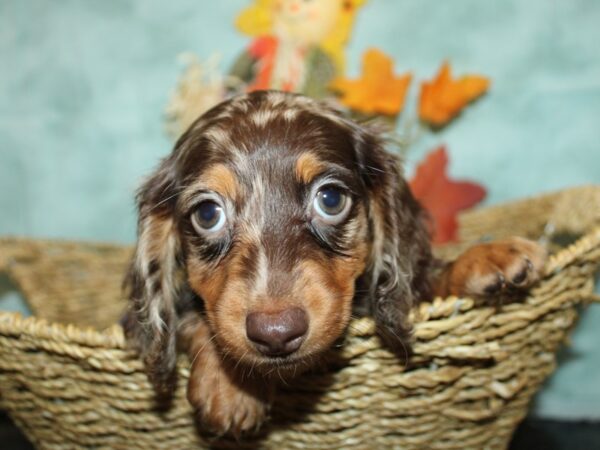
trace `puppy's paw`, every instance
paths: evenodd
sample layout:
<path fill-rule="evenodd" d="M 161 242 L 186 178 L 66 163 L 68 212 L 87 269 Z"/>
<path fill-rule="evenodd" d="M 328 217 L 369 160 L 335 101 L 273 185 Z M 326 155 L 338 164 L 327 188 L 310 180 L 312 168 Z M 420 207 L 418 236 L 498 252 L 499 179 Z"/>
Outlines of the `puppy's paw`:
<path fill-rule="evenodd" d="M 515 237 L 500 241 L 475 245 L 460 256 L 449 268 L 446 279 L 448 294 L 479 297 L 486 296 L 501 295 L 520 290 L 526 290 L 542 276 L 545 262 L 547 258 L 547 252 L 542 246 L 530 240 Z"/>
<path fill-rule="evenodd" d="M 246 379 L 242 384 L 233 376 L 225 371 L 217 370 L 217 372 L 192 374 L 188 386 L 188 400 L 196 410 L 198 420 L 201 427 L 218 435 L 231 434 L 238 437 L 245 433 L 257 431 L 260 426 L 266 419 L 269 407 L 268 401 L 263 396 L 265 391 L 261 393 L 259 387 L 251 384 Z"/>

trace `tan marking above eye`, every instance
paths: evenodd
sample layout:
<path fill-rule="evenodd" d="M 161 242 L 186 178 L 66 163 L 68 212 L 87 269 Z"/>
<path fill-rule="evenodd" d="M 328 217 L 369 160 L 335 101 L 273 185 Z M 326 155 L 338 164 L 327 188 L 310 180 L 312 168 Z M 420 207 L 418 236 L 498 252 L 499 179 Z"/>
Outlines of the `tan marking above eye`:
<path fill-rule="evenodd" d="M 296 163 L 295 171 L 295 175 L 298 180 L 305 184 L 308 184 L 312 182 L 316 176 L 323 172 L 324 168 L 324 164 L 315 154 L 308 152 L 301 154 Z"/>
<path fill-rule="evenodd" d="M 235 200 L 240 190 L 236 175 L 233 171 L 223 164 L 216 164 L 201 174 L 201 183 L 209 189 L 227 197 L 233 200 Z"/>

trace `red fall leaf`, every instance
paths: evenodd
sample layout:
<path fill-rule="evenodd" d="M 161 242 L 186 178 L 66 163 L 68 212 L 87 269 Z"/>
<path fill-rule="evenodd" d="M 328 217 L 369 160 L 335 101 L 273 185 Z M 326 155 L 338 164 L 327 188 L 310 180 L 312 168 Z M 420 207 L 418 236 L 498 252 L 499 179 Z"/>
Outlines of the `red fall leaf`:
<path fill-rule="evenodd" d="M 480 202 L 486 196 L 486 191 L 482 186 L 472 182 L 462 181 L 456 181 L 449 178 L 446 171 L 448 163 L 448 157 L 445 147 L 443 146 L 430 152 L 418 166 L 415 175 L 409 183 L 413 195 L 429 213 L 433 223 L 432 237 L 434 245 L 456 240 L 457 234 L 457 215 L 459 211 L 469 208 Z"/>

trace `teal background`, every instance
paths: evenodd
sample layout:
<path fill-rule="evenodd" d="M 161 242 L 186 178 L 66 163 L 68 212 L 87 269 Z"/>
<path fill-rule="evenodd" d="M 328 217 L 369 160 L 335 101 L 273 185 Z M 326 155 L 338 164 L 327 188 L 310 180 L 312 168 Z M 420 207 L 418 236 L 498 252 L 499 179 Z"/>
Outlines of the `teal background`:
<path fill-rule="evenodd" d="M 190 49 L 204 59 L 219 52 L 225 70 L 248 40 L 235 31 L 231 22 L 247 1 L 202 2 L 197 0 L 152 1 L 148 0 L 0 0 L 0 233 L 131 243 L 135 236 L 133 193 L 142 178 L 172 146 L 162 129 L 162 112 L 182 67 L 177 64 L 177 55 Z M 451 174 L 483 182 L 489 190 L 488 204 L 585 183 L 600 183 L 600 2 L 596 0 L 507 0 L 490 2 L 478 0 L 371 0 L 359 15 L 348 53 L 349 73 L 358 73 L 362 51 L 373 45 L 394 57 L 398 71 L 411 70 L 417 79 L 432 77 L 444 58 L 450 59 L 457 74 L 469 72 L 486 74 L 494 81 L 490 93 L 439 134 L 422 138 L 408 154 L 408 171 L 432 146 L 447 142 L 452 161 Z M 534 412 L 547 417 L 600 418 L 600 308 L 592 306 L 584 316 L 561 367 L 537 401 Z M 16 295 L 1 293 L 0 308 L 21 308 Z"/>

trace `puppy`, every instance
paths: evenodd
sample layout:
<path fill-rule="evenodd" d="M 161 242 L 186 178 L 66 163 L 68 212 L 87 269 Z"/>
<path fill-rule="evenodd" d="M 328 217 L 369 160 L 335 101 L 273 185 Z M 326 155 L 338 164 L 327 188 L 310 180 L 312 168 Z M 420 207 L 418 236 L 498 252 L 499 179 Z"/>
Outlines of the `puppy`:
<path fill-rule="evenodd" d="M 420 299 L 449 294 L 483 296 L 506 289 L 527 288 L 539 278 L 545 258 L 544 250 L 532 242 L 517 238 L 473 247 L 452 263 L 440 264 L 432 258 L 426 215 L 412 195 L 402 176 L 398 159 L 384 149 L 384 142 L 377 133 L 355 123 L 330 108 L 306 97 L 273 91 L 260 91 L 227 100 L 201 116 L 177 142 L 173 151 L 144 184 L 138 194 L 139 216 L 138 241 L 126 284 L 131 306 L 125 320 L 126 334 L 141 352 L 149 377 L 159 394 L 168 395 L 174 388 L 177 347 L 184 348 L 192 362 L 187 397 L 197 412 L 200 424 L 220 434 L 229 432 L 237 435 L 256 428 L 265 420 L 274 392 L 275 378 L 291 377 L 312 365 L 344 332 L 353 313 L 372 315 L 383 338 L 393 349 L 406 344 L 410 335 L 409 310 Z"/>

